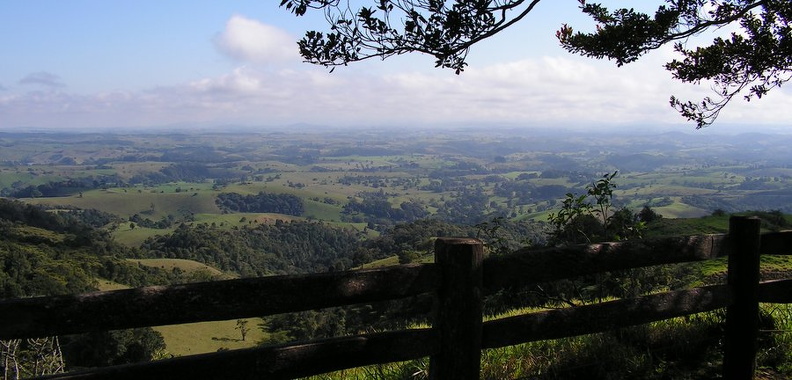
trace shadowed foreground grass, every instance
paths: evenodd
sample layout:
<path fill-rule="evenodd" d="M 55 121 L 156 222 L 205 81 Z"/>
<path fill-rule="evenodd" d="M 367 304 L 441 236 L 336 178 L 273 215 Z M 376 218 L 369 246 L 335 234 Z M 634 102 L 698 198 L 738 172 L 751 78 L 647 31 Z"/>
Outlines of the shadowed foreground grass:
<path fill-rule="evenodd" d="M 481 379 L 708 379 L 719 378 L 722 364 L 722 333 L 725 311 L 720 310 L 596 334 L 530 343 L 482 351 Z M 792 305 L 762 305 L 762 317 L 757 379 L 779 379 L 792 377 Z M 428 379 L 428 357 L 420 360 L 363 367 L 317 376 L 310 378 L 324 380 L 347 379 Z"/>

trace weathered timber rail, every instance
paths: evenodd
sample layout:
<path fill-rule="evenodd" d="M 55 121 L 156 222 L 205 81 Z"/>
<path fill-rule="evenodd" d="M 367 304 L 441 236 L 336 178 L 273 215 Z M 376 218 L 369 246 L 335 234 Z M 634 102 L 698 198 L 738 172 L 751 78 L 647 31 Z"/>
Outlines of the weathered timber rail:
<path fill-rule="evenodd" d="M 726 308 L 726 322 L 723 375 L 728 379 L 753 379 L 757 343 L 759 302 L 792 303 L 792 279 L 759 283 L 759 254 L 792 255 L 792 232 L 760 234 L 758 218 L 732 217 L 729 234 L 669 238 L 518 251 L 513 254 L 484 259 L 481 241 L 463 238 L 439 238 L 435 246 L 436 264 L 405 265 L 378 269 L 307 275 L 279 276 L 160 287 L 152 287 L 66 296 L 0 300 L 0 339 L 29 338 L 127 328 L 252 317 L 401 298 L 430 293 L 436 297 L 432 328 L 394 331 L 214 353 L 46 376 L 50 379 L 244 379 L 263 378 L 288 379 L 366 365 L 430 357 L 430 377 L 436 379 L 479 379 L 481 349 L 580 335 Z M 482 299 L 485 292 L 516 285 L 538 283 L 602 272 L 666 264 L 706 260 L 729 255 L 727 284 L 703 287 L 577 307 L 539 312 L 482 322 Z"/>

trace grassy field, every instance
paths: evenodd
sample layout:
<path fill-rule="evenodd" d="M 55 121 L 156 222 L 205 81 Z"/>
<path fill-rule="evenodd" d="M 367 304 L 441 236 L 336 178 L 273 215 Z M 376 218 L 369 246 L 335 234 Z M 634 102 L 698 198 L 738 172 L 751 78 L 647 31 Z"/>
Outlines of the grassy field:
<path fill-rule="evenodd" d="M 278 220 L 286 221 L 301 220 L 304 218 L 294 216 L 272 213 L 232 213 L 228 214 L 196 214 L 194 223 L 205 223 L 210 224 L 214 223 L 216 226 L 230 228 L 236 226 L 240 227 L 247 225 L 254 221 L 261 224 L 270 224 Z"/>
<path fill-rule="evenodd" d="M 99 291 L 107 291 L 116 290 L 127 289 L 130 287 L 129 286 L 111 281 L 103 279 L 98 279 L 97 282 L 97 287 Z"/>
<path fill-rule="evenodd" d="M 160 268 L 169 271 L 171 271 L 177 268 L 186 274 L 192 274 L 196 272 L 205 272 L 210 276 L 217 279 L 225 279 L 238 278 L 238 275 L 226 273 L 208 265 L 192 260 L 161 258 L 157 258 L 155 259 L 128 259 L 129 261 L 146 266 Z"/>
<path fill-rule="evenodd" d="M 162 334 L 166 344 L 166 351 L 170 354 L 176 356 L 183 356 L 204 353 L 214 352 L 220 349 L 235 349 L 252 347 L 267 337 L 259 325 L 264 322 L 259 318 L 246 318 L 249 331 L 245 340 L 241 340 L 241 334 L 237 326 L 237 320 L 204 322 L 187 324 L 154 327 L 154 329 Z M 204 271 L 219 279 L 228 279 L 236 277 L 222 272 L 214 268 L 195 261 L 178 259 L 130 259 L 130 261 L 167 270 L 178 268 L 188 274 L 197 272 Z M 98 279 L 98 289 L 104 291 L 126 289 L 127 286 L 102 279 Z"/>
<path fill-rule="evenodd" d="M 188 215 L 199 223 L 207 223 L 230 228 L 241 225 L 240 219 L 264 221 L 278 219 L 291 221 L 292 217 L 265 215 L 223 214 L 215 204 L 216 195 L 222 192 L 249 194 L 264 192 L 295 195 L 303 199 L 305 211 L 301 217 L 340 223 L 342 207 L 350 197 L 360 197 L 361 193 L 383 191 L 394 208 L 404 201 L 420 201 L 431 212 L 458 195 L 459 187 L 441 191 L 421 188 L 445 178 L 432 177 L 432 170 L 452 168 L 461 162 L 472 163 L 482 168 L 506 167 L 510 169 L 494 174 L 456 172 L 448 179 L 461 181 L 466 189 L 478 188 L 490 197 L 490 202 L 508 210 L 520 209 L 511 218 L 545 221 L 549 213 L 556 211 L 558 199 L 541 199 L 531 203 L 523 203 L 493 194 L 497 183 L 492 177 L 514 182 L 523 174 L 529 174 L 524 186 L 564 186 L 574 193 L 583 192 L 580 175 L 544 177 L 542 171 L 530 167 L 529 162 L 544 166 L 547 159 L 579 160 L 578 156 L 586 153 L 581 150 L 559 153 L 553 155 L 530 152 L 509 155 L 513 161 L 493 163 L 486 159 L 469 157 L 462 154 L 427 154 L 407 153 L 400 155 L 367 156 L 355 155 L 320 157 L 313 163 L 305 165 L 268 160 L 243 160 L 228 167 L 235 170 L 245 167 L 248 172 L 267 169 L 266 173 L 237 181 L 230 181 L 218 187 L 210 180 L 192 183 L 176 182 L 157 185 L 88 190 L 68 197 L 25 199 L 29 203 L 100 209 L 125 219 L 138 214 L 155 222 L 167 216 L 174 216 L 178 220 Z M 625 172 L 616 177 L 615 200 L 636 211 L 645 205 L 664 198 L 671 201 L 655 207 L 655 211 L 667 218 L 687 218 L 707 215 L 713 211 L 686 203 L 684 197 L 701 196 L 733 201 L 752 192 L 748 190 L 731 190 L 728 198 L 721 190 L 727 187 L 732 188 L 750 178 L 737 172 L 747 170 L 745 166 L 715 166 L 709 167 L 662 167 L 650 172 Z M 37 166 L 30 168 L 0 169 L 0 183 L 8 185 L 14 182 L 40 183 L 70 175 L 80 176 L 116 173 L 123 178 L 155 172 L 169 165 L 161 162 L 121 162 L 95 169 L 84 166 Z M 120 242 L 134 247 L 152 235 L 168 233 L 169 229 L 155 230 L 121 225 L 114 233 Z M 784 186 L 787 177 L 763 178 L 765 186 Z M 785 175 L 788 171 L 756 169 L 757 174 Z M 382 186 L 389 181 L 394 181 L 391 186 Z"/>
<path fill-rule="evenodd" d="M 127 218 L 132 215 L 145 212 L 147 217 L 156 220 L 169 214 L 178 215 L 185 212 L 200 213 L 220 213 L 215 203 L 215 194 L 209 190 L 186 190 L 178 193 L 172 190 L 179 186 L 191 186 L 189 184 L 159 187 L 145 190 L 141 188 L 135 189 L 117 188 L 92 190 L 83 192 L 82 196 L 76 195 L 65 197 L 54 197 L 26 199 L 28 203 L 47 205 L 68 205 L 83 208 L 92 208 Z"/>
<path fill-rule="evenodd" d="M 668 206 L 662 206 L 654 208 L 654 211 L 667 218 L 695 218 L 708 215 L 711 211 L 695 207 L 685 204 L 680 201 L 678 201 Z"/>
<path fill-rule="evenodd" d="M 248 322 L 247 327 L 251 328 L 246 337 L 246 340 L 242 341 L 240 332 L 237 328 L 237 320 L 207 322 L 155 327 L 154 329 L 161 333 L 166 343 L 166 351 L 175 356 L 182 356 L 213 352 L 223 349 L 237 349 L 254 347 L 268 335 L 258 326 L 264 322 L 259 318 L 248 318 L 243 320 Z"/>

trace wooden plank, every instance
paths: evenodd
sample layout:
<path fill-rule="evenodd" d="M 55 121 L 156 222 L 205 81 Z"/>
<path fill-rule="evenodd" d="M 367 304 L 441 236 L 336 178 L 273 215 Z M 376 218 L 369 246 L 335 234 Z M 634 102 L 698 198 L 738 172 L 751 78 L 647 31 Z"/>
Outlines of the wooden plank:
<path fill-rule="evenodd" d="M 489 321 L 484 324 L 482 345 L 486 348 L 495 348 L 535 341 L 560 338 L 594 333 L 718 309 L 728 306 L 732 301 L 730 288 L 724 284 L 699 288 L 651 295 L 633 299 L 625 299 L 571 308 L 557 309 Z"/>
<path fill-rule="evenodd" d="M 254 348 L 190 356 L 145 363 L 103 368 L 48 376 L 43 379 L 96 380 L 128 380 L 151 379 L 193 380 L 206 379 L 287 379 L 310 376 L 343 369 L 375 364 L 410 360 L 429 356 L 438 350 L 436 334 L 430 329 L 397 331 L 322 340 L 300 344 Z"/>
<path fill-rule="evenodd" d="M 766 233 L 761 235 L 761 254 L 787 255 L 792 255 L 792 231 L 782 231 L 778 232 Z"/>
<path fill-rule="evenodd" d="M 724 352 L 723 375 L 724 379 L 745 380 L 753 379 L 755 371 L 755 365 L 758 348 L 759 305 L 758 292 L 758 287 L 760 276 L 761 220 L 755 217 L 731 216 L 729 230 L 730 240 L 733 245 L 733 253 L 729 256 L 727 284 L 732 290 L 734 301 L 727 309 L 724 343 Z"/>
<path fill-rule="evenodd" d="M 703 235 L 697 236 L 664 238 L 538 249 L 523 249 L 509 255 L 490 257 L 484 261 L 484 285 L 489 291 L 513 285 L 539 283 L 590 274 L 655 265 L 705 260 L 727 255 L 726 235 Z"/>
<path fill-rule="evenodd" d="M 792 303 L 792 279 L 784 279 L 782 280 L 776 280 L 763 282 L 759 284 L 758 295 L 759 302 L 774 303 Z"/>
<path fill-rule="evenodd" d="M 463 238 L 438 238 L 435 243 L 435 260 L 442 272 L 441 284 L 437 291 L 436 306 L 433 328 L 438 332 L 440 350 L 430 359 L 430 379 L 478 380 L 480 375 L 480 367 L 483 311 L 482 278 L 483 243 L 477 239 Z"/>
<path fill-rule="evenodd" d="M 430 292 L 437 287 L 439 276 L 435 264 L 419 264 L 376 269 L 307 275 L 275 276 L 169 286 L 161 286 L 62 296 L 0 300 L 0 339 L 38 337 L 129 328 L 253 317 L 400 298 Z"/>

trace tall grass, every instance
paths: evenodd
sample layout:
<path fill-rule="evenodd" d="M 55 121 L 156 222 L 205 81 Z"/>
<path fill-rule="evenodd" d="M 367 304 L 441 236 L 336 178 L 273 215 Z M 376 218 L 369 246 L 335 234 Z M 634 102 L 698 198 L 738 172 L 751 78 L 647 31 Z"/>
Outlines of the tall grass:
<path fill-rule="evenodd" d="M 700 365 L 717 359 L 719 327 L 722 317 L 717 313 L 704 313 L 693 316 L 673 319 L 601 333 L 553 340 L 534 342 L 491 350 L 484 350 L 482 362 L 482 379 L 540 378 L 545 379 L 658 379 L 713 378 L 712 366 Z"/>
<path fill-rule="evenodd" d="M 718 310 L 595 334 L 535 342 L 482 351 L 481 378 L 486 380 L 515 379 L 710 379 L 721 376 L 722 358 L 722 342 L 725 310 Z M 762 308 L 759 349 L 757 364 L 761 371 L 782 378 L 792 377 L 792 305 L 764 304 Z M 427 379 L 429 358 L 419 360 L 362 367 L 311 377 L 311 379 L 331 380 L 342 379 L 369 379 L 394 380 Z"/>
<path fill-rule="evenodd" d="M 761 313 L 759 337 L 759 344 L 760 350 L 758 354 L 757 363 L 760 368 L 769 368 L 782 375 L 788 378 L 792 377 L 792 305 L 788 304 L 763 304 L 761 308 Z"/>

